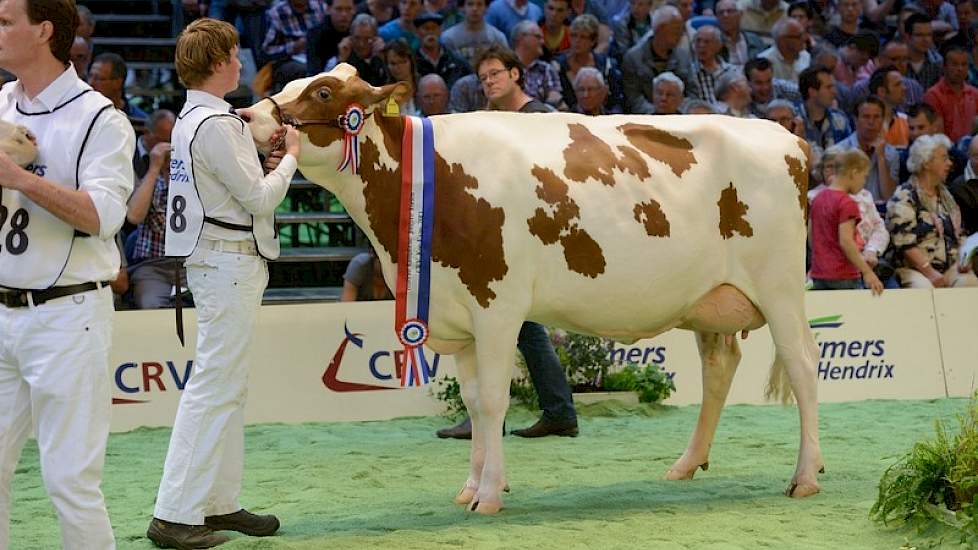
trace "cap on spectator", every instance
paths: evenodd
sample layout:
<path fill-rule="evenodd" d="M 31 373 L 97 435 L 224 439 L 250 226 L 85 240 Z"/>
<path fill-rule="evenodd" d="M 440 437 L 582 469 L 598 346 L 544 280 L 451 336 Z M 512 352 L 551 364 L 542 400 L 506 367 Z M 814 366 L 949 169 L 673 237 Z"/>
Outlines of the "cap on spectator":
<path fill-rule="evenodd" d="M 435 22 L 440 25 L 442 24 L 444 19 L 442 15 L 436 12 L 421 12 L 413 21 L 413 23 L 416 27 L 428 22 Z"/>
<path fill-rule="evenodd" d="M 702 26 L 706 25 L 719 26 L 718 20 L 714 16 L 702 15 L 691 17 L 688 23 L 692 28 L 692 29 L 696 30 Z"/>

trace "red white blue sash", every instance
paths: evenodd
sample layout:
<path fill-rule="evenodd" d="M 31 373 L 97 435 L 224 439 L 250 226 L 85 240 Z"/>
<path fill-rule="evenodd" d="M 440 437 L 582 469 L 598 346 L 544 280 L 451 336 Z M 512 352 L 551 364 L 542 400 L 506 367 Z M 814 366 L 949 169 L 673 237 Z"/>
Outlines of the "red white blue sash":
<path fill-rule="evenodd" d="M 404 117 L 405 126 L 402 143 L 402 178 L 398 254 L 398 267 L 395 312 L 395 329 L 405 351 L 400 386 L 419 386 L 430 382 L 431 369 L 422 349 L 428 337 L 431 256 L 434 210 L 434 141 L 431 120 L 414 117 Z"/>

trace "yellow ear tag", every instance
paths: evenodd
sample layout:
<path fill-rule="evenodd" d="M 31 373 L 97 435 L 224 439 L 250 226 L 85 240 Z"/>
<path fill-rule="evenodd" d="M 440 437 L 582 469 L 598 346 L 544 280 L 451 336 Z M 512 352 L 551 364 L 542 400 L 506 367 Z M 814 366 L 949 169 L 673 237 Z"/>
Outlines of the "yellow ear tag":
<path fill-rule="evenodd" d="M 390 96 L 385 106 L 383 116 L 388 117 L 400 117 L 400 112 L 399 107 L 396 101 L 393 96 Z"/>

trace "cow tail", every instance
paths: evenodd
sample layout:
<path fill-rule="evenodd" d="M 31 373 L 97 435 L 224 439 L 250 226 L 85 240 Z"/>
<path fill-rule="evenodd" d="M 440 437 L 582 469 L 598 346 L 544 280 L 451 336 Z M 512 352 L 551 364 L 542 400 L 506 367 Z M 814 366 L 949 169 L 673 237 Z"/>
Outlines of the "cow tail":
<path fill-rule="evenodd" d="M 774 400 L 786 405 L 793 401 L 793 395 L 785 363 L 780 357 L 776 355 L 770 371 L 767 385 L 764 394 L 765 399 L 769 401 Z"/>
<path fill-rule="evenodd" d="M 764 394 L 766 400 L 775 400 L 786 405 L 794 401 L 793 394 L 786 364 L 780 355 L 776 353 L 769 375 L 768 382 Z M 804 327 L 802 344 L 807 352 L 802 353 L 803 359 L 809 363 L 807 371 L 812 375 L 811 383 L 817 384 L 817 366 L 819 361 L 820 353 L 810 328 L 806 322 Z"/>

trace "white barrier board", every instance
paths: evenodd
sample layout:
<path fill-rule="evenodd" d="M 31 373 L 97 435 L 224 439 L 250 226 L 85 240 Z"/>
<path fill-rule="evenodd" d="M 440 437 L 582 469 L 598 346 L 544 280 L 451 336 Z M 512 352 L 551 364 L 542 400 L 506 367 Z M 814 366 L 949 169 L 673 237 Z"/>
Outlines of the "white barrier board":
<path fill-rule="evenodd" d="M 972 395 L 978 387 L 978 289 L 939 289 L 934 292 L 935 307 L 938 313 L 937 322 L 940 330 L 942 349 L 942 357 L 945 371 L 948 394 L 953 397 L 966 397 Z"/>
<path fill-rule="evenodd" d="M 253 349 L 246 417 L 248 423 L 368 420 L 439 413 L 444 406 L 432 397 L 431 388 L 399 388 L 395 372 L 400 356 L 393 329 L 393 302 L 263 306 L 261 310 Z M 946 396 L 944 364 L 948 365 L 947 382 L 951 396 L 967 396 L 978 375 L 978 363 L 970 358 L 978 317 L 978 290 L 889 291 L 877 299 L 863 291 L 807 292 L 807 315 L 820 348 L 819 399 L 824 402 L 876 399 L 926 399 Z M 181 391 L 193 366 L 196 329 L 194 310 L 186 310 L 187 348 L 181 348 L 175 336 L 173 310 L 121 312 L 116 315 L 110 371 L 114 387 L 113 432 L 144 426 L 171 426 Z M 632 345 L 615 344 L 611 353 L 615 362 L 656 363 L 673 376 L 678 389 L 666 403 L 678 405 L 696 403 L 701 400 L 701 364 L 692 332 L 676 330 Z M 773 357 L 773 345 L 766 326 L 742 341 L 743 356 L 727 403 L 764 403 L 763 392 Z M 427 352 L 439 378 L 455 371 L 453 359 Z"/>

